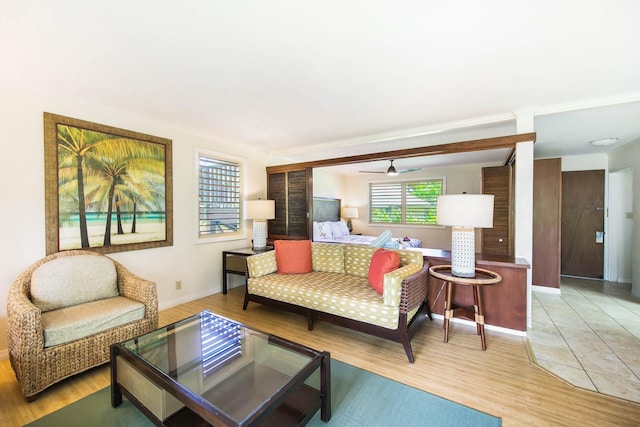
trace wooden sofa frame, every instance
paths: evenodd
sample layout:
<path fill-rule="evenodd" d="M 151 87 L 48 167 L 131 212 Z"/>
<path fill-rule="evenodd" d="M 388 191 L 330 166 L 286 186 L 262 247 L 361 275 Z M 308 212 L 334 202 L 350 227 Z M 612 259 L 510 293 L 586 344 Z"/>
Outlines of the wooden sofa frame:
<path fill-rule="evenodd" d="M 248 303 L 251 301 L 278 308 L 307 317 L 309 331 L 313 330 L 314 320 L 324 320 L 348 328 L 403 344 L 409 362 L 413 364 L 414 358 L 410 341 L 426 317 L 433 321 L 431 310 L 427 298 L 428 263 L 425 263 L 421 271 L 403 280 L 401 286 L 401 294 L 399 312 L 398 328 L 394 330 L 380 326 L 312 309 L 249 293 L 246 285 L 245 294 L 243 310 L 247 309 Z M 410 322 L 407 322 L 407 316 L 415 307 L 420 307 Z M 250 275 L 246 272 L 247 281 Z"/>

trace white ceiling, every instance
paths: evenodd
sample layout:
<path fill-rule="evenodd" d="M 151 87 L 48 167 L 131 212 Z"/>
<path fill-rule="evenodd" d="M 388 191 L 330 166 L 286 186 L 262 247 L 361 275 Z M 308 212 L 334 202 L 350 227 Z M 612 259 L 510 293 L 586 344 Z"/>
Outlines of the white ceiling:
<path fill-rule="evenodd" d="M 32 0 L 20 2 L 0 0 L 0 84 L 113 108 L 167 123 L 217 140 L 257 145 L 271 156 L 271 164 L 327 158 L 513 134 L 531 116 L 537 133 L 536 158 L 603 152 L 587 143 L 601 137 L 619 137 L 619 142 L 607 150 L 640 139 L 640 2 L 633 0 L 542 0 L 531 2 L 504 0 L 475 1 L 267 0 L 150 0 L 97 2 Z M 454 157 L 435 156 L 431 161 L 486 162 L 485 158 L 463 155 Z M 396 167 L 415 167 L 398 161 Z"/>

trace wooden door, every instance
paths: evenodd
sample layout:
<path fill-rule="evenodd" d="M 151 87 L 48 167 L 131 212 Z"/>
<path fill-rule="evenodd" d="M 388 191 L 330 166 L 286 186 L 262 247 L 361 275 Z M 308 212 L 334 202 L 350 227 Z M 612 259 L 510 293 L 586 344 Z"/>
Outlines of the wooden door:
<path fill-rule="evenodd" d="M 533 205 L 533 237 L 532 270 L 532 285 L 560 288 L 560 274 L 561 214 L 562 182 L 561 158 L 534 160 Z"/>
<path fill-rule="evenodd" d="M 603 279 L 604 244 L 603 243 L 604 235 L 600 241 L 597 236 L 598 232 L 604 233 L 604 170 L 581 171 L 562 172 L 562 274 L 574 276 Z"/>
<path fill-rule="evenodd" d="M 513 256 L 514 252 L 513 213 L 513 193 L 512 189 L 513 177 L 513 168 L 509 165 L 496 167 L 488 167 L 482 168 L 482 190 L 483 194 L 494 194 L 494 215 L 493 228 L 482 229 L 482 247 L 481 251 L 483 254 Z"/>

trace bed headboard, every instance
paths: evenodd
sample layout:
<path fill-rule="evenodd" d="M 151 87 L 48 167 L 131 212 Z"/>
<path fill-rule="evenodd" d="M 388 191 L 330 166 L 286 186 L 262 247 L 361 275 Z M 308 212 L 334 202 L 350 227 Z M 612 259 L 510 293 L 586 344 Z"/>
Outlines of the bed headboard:
<path fill-rule="evenodd" d="M 341 199 L 330 198 L 314 197 L 313 200 L 313 221 L 319 221 L 317 222 L 328 221 L 339 221 L 341 217 Z"/>

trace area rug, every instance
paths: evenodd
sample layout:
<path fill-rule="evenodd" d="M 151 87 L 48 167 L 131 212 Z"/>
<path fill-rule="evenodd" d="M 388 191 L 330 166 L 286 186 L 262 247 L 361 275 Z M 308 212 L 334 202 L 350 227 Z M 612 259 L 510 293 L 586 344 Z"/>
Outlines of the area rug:
<path fill-rule="evenodd" d="M 397 426 L 407 427 L 418 426 L 501 426 L 501 419 L 388 379 L 336 360 L 331 360 L 332 399 L 332 419 L 326 423 L 320 420 L 319 411 L 307 425 L 315 427 Z M 27 425 L 29 427 L 66 427 L 70 426 L 113 427 L 153 427 L 152 423 L 126 399 L 117 409 L 110 406 L 110 388 L 108 387 L 97 392 Z"/>

